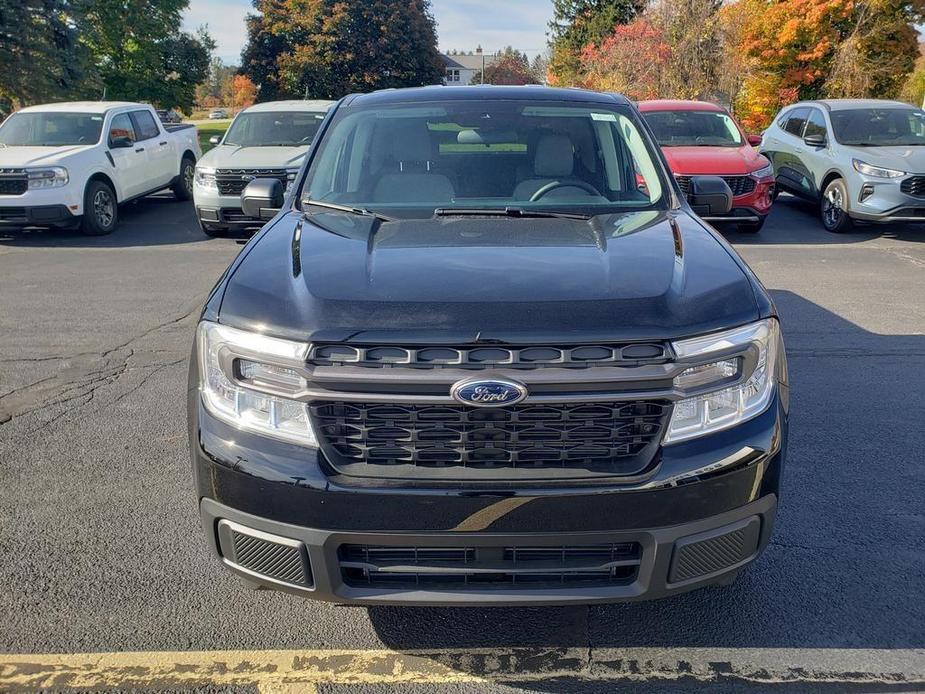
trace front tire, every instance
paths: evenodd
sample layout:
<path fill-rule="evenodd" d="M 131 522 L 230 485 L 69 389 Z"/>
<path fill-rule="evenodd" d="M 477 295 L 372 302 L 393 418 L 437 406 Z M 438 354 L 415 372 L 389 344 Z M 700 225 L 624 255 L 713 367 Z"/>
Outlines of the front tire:
<path fill-rule="evenodd" d="M 848 198 L 848 193 L 843 179 L 837 178 L 831 181 L 824 190 L 820 204 L 820 216 L 824 228 L 831 233 L 841 233 L 851 230 L 852 222 L 847 210 Z"/>
<path fill-rule="evenodd" d="M 177 200 L 182 201 L 188 201 L 192 199 L 193 195 L 193 185 L 195 173 L 195 161 L 190 157 L 184 157 L 181 163 L 180 171 L 179 175 L 173 185 L 172 190 Z"/>
<path fill-rule="evenodd" d="M 82 233 L 89 236 L 97 236 L 111 234 L 118 225 L 118 206 L 115 193 L 108 184 L 100 180 L 94 180 L 89 183 L 86 189 L 84 199 L 84 212 L 80 227 Z"/>

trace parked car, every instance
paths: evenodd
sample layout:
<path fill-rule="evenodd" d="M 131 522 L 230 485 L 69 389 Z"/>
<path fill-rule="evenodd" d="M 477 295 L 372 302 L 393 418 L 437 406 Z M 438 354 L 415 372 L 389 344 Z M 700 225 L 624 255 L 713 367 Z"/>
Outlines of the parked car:
<path fill-rule="evenodd" d="M 169 124 L 174 124 L 182 122 L 182 116 L 176 111 L 172 109 L 157 109 L 156 112 L 159 119 L 162 123 Z"/>
<path fill-rule="evenodd" d="M 688 192 L 691 177 L 695 175 L 719 175 L 726 181 L 734 195 L 733 207 L 729 214 L 711 218 L 707 221 L 736 223 L 741 231 L 758 232 L 763 226 L 773 201 L 774 179 L 770 162 L 753 147 L 760 143 L 760 136 L 748 137 L 728 112 L 720 106 L 708 102 L 653 100 L 638 103 L 638 107 L 655 136 L 683 192 Z"/>
<path fill-rule="evenodd" d="M 208 118 L 211 120 L 217 120 L 230 118 L 228 112 L 224 109 L 215 109 L 208 114 Z"/>
<path fill-rule="evenodd" d="M 823 225 L 829 231 L 838 233 L 849 230 L 854 219 L 868 222 L 925 221 L 925 121 L 925 111 L 901 102 L 878 100 L 837 100 L 801 101 L 782 110 L 764 134 L 761 150 L 773 161 L 777 184 L 781 189 L 818 204 Z"/>
<path fill-rule="evenodd" d="M 188 388 L 189 440 L 199 506 L 211 551 L 246 581 L 338 603 L 445 604 L 549 604 L 632 600 L 678 594 L 699 586 L 729 582 L 768 545 L 787 445 L 789 389 L 784 351 L 774 304 L 749 268 L 712 228 L 695 215 L 666 168 L 635 107 L 623 97 L 579 90 L 532 87 L 459 87 L 392 90 L 346 97 L 334 108 L 288 195 L 279 178 L 256 178 L 242 192 L 242 207 L 249 216 L 273 217 L 236 258 L 210 295 L 198 325 Z M 692 177 L 691 202 L 725 213 L 733 202 L 729 188 L 719 177 Z"/>
<path fill-rule="evenodd" d="M 192 196 L 195 163 L 201 153 L 195 128 L 190 125 L 165 126 L 159 122 L 153 108 L 145 104 L 122 102 L 72 102 L 29 107 L 14 113 L 0 127 L 0 224 L 16 226 L 78 226 L 87 235 L 109 234 L 118 226 L 119 204 L 168 188 L 181 200 L 189 200 Z"/>
<path fill-rule="evenodd" d="M 291 184 L 300 168 L 306 152 L 333 102 L 329 101 L 281 101 L 258 104 L 240 112 L 222 138 L 213 137 L 211 141 L 216 147 L 205 154 L 197 166 L 194 190 L 194 202 L 200 227 L 208 236 L 222 235 L 231 228 L 258 227 L 264 222 L 243 214 L 241 210 L 240 194 L 248 182 L 258 177 L 276 177 L 287 187 Z"/>

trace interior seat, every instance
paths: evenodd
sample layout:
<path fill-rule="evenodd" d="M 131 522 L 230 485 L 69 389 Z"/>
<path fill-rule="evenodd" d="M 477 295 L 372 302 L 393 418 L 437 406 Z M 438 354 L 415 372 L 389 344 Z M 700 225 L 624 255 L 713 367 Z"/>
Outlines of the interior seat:
<path fill-rule="evenodd" d="M 533 177 L 523 181 L 516 186 L 513 197 L 518 200 L 530 200 L 535 193 L 550 183 L 557 182 L 566 183 L 570 182 L 583 183 L 580 179 L 574 176 L 575 162 L 573 142 L 566 136 L 561 134 L 548 134 L 540 138 L 537 143 L 533 169 Z M 587 191 L 577 186 L 564 186 L 550 192 L 548 197 L 563 197 L 590 196 Z"/>
<path fill-rule="evenodd" d="M 455 195 L 455 190 L 449 178 L 445 175 L 433 172 L 433 144 L 425 122 L 410 122 L 384 131 L 390 138 L 389 147 L 391 151 L 390 159 L 375 185 L 372 196 L 374 201 L 388 203 L 421 203 L 434 204 L 451 202 Z"/>

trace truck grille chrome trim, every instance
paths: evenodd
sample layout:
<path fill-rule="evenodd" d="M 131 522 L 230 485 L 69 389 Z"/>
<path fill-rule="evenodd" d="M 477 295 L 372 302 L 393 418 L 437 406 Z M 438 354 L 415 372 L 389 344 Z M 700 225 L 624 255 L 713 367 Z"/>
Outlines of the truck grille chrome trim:
<path fill-rule="evenodd" d="M 372 477 L 448 480 L 458 479 L 515 480 L 565 479 L 639 475 L 651 464 L 672 407 L 667 401 L 644 401 L 537 405 L 528 403 L 492 409 L 472 408 L 462 405 L 413 405 L 333 402 L 311 402 L 310 411 L 318 439 L 329 462 L 342 474 Z"/>
<path fill-rule="evenodd" d="M 530 346 L 516 347 L 476 345 L 465 347 L 435 346 L 419 346 L 320 344 L 313 345 L 309 354 L 309 363 L 316 366 L 358 366 L 372 368 L 400 367 L 422 369 L 460 368 L 477 369 L 500 367 L 516 369 L 563 368 L 585 368 L 599 366 L 632 366 L 646 364 L 662 364 L 670 360 L 670 350 L 664 343 L 650 343 L 573 345 L 569 346 Z"/>
<path fill-rule="evenodd" d="M 276 178 L 286 185 L 288 173 L 286 169 L 270 168 L 266 169 L 256 168 L 241 168 L 239 169 L 216 169 L 215 176 L 220 195 L 240 195 L 248 183 L 255 178 Z"/>

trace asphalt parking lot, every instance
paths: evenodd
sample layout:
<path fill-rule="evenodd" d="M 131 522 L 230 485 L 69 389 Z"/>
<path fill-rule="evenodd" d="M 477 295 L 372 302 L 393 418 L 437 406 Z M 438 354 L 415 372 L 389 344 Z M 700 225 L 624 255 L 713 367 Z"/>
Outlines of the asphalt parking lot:
<path fill-rule="evenodd" d="M 158 688 L 239 691 L 383 691 L 400 682 L 400 691 L 633 691 L 647 681 L 651 691 L 924 691 L 925 676 L 925 226 L 863 227 L 843 237 L 824 233 L 809 207 L 783 196 L 759 236 L 726 235 L 772 292 L 781 313 L 790 359 L 793 398 L 790 455 L 776 535 L 768 551 L 732 587 L 707 589 L 661 602 L 592 607 L 499 609 L 347 608 L 246 589 L 206 555 L 191 485 L 185 438 L 185 367 L 199 308 L 216 279 L 241 247 L 232 239 L 206 239 L 196 227 L 191 207 L 166 196 L 139 201 L 124 210 L 122 227 L 109 237 L 86 238 L 73 231 L 0 230 L 0 587 L 0 683 L 0 688 Z"/>

